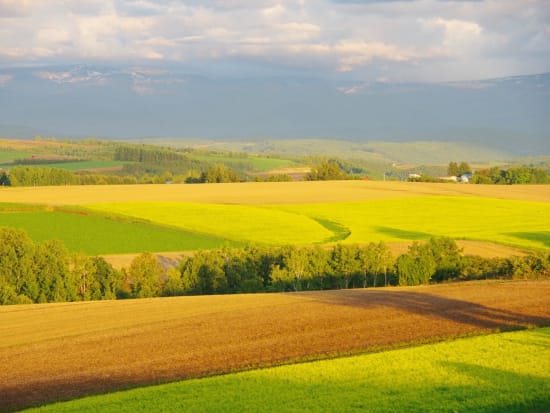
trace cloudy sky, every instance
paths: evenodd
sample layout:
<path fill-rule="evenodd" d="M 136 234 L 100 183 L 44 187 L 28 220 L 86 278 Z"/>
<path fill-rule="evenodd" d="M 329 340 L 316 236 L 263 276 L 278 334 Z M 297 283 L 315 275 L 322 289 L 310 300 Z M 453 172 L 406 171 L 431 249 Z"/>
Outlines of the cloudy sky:
<path fill-rule="evenodd" d="M 550 0 L 481 0 L 477 1 L 423 0 L 390 1 L 374 0 L 40 0 L 0 0 L 0 67 L 77 63 L 128 64 L 159 66 L 178 65 L 192 70 L 232 75 L 304 73 L 318 76 L 369 81 L 457 81 L 546 72 L 550 71 Z"/>

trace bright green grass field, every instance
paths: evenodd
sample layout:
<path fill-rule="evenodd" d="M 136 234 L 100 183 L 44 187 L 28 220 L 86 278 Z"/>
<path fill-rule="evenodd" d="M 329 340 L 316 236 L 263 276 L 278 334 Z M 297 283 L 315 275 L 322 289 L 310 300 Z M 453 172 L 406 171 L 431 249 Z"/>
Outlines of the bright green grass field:
<path fill-rule="evenodd" d="M 93 397 L 48 406 L 31 411 L 50 412 L 318 412 L 491 412 L 496 413 L 549 411 L 550 407 L 550 328 L 544 328 L 463 339 L 435 344 L 360 356 L 284 366 L 142 388 Z"/>
<path fill-rule="evenodd" d="M 81 215 L 77 209 L 55 210 L 48 210 L 39 207 L 25 211 L 18 210 L 8 204 L 0 204 L 0 226 L 24 229 L 33 240 L 38 241 L 57 239 L 62 240 L 69 250 L 75 252 L 82 252 L 93 255 L 98 254 L 117 254 L 143 252 L 161 252 L 218 248 L 224 245 L 231 245 L 238 246 L 237 242 L 232 244 L 218 237 L 165 227 L 135 220 L 121 219 L 112 219 L 106 216 L 98 215 Z"/>
<path fill-rule="evenodd" d="M 152 222 L 238 241 L 272 244 L 308 244 L 343 241 L 351 243 L 404 241 L 426 239 L 432 236 L 448 236 L 454 238 L 487 241 L 528 248 L 550 248 L 550 203 L 464 197 L 423 197 L 340 203 L 263 206 L 199 204 L 185 203 L 130 203 L 100 204 L 87 207 L 97 210 L 115 213 L 148 220 Z"/>

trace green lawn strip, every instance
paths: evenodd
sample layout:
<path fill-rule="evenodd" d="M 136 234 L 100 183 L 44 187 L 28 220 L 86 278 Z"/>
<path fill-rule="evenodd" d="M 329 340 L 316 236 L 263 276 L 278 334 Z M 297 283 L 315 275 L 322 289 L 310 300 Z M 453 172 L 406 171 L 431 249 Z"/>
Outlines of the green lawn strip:
<path fill-rule="evenodd" d="M 297 211 L 291 212 L 261 206 L 243 205 L 229 205 L 198 203 L 164 202 L 128 202 L 106 204 L 86 205 L 86 207 L 94 210 L 123 215 L 147 220 L 151 222 L 206 234 L 245 243 L 250 242 L 262 244 L 277 245 L 293 244 L 300 245 L 318 243 L 334 236 L 333 232 L 315 220 L 301 214 Z"/>
<path fill-rule="evenodd" d="M 74 207 L 62 207 L 50 208 L 35 206 L 28 206 L 0 204 L 0 226 L 14 227 L 24 229 L 34 241 L 42 241 L 56 239 L 63 241 L 70 251 L 87 253 L 91 255 L 102 254 L 117 254 L 147 252 L 161 252 L 220 248 L 224 245 L 240 246 L 239 243 L 231 242 L 216 236 L 163 226 L 125 217 L 103 214 Z"/>
<path fill-rule="evenodd" d="M 390 242 L 428 239 L 433 236 L 447 236 L 457 239 L 465 239 L 487 241 L 531 249 L 550 249 L 550 203 L 465 197 L 430 196 L 410 198 L 322 204 L 310 204 L 279 206 L 272 207 L 290 212 L 300 213 L 308 216 L 335 222 L 351 231 L 351 235 L 344 242 L 356 243 L 385 241 Z"/>
<path fill-rule="evenodd" d="M 550 328 L 544 328 L 481 336 L 372 354 L 276 367 L 135 389 L 50 405 L 28 411 L 49 412 L 234 412 L 481 412 L 485 413 L 540 412 L 550 410 Z"/>

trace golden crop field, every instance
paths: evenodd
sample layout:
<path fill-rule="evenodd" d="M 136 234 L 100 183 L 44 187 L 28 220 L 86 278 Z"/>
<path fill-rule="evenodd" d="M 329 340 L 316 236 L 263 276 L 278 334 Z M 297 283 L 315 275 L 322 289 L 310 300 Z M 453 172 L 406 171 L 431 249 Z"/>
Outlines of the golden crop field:
<path fill-rule="evenodd" d="M 361 243 L 382 241 L 395 244 L 395 251 L 402 253 L 401 244 L 436 236 L 448 236 L 465 241 L 465 252 L 487 256 L 504 256 L 523 252 L 509 248 L 547 249 L 550 245 L 550 185 L 519 185 L 511 186 L 407 183 L 401 182 L 329 181 L 322 182 L 247 183 L 204 185 L 155 185 L 0 188 L 0 202 L 49 205 L 56 208 L 50 219 L 33 218 L 28 214 L 6 216 L 6 222 L 19 223 L 40 240 L 46 236 L 57 237 L 86 252 L 105 255 L 144 252 L 178 252 L 194 250 L 203 245 L 220 245 L 225 240 L 233 245 L 256 243 L 272 245 L 292 244 L 296 245 L 329 244 L 337 242 Z M 142 231 L 152 231 L 150 241 L 141 242 L 142 237 L 132 237 L 133 249 L 123 249 L 119 241 L 97 243 L 104 235 L 89 233 L 103 226 L 117 232 L 111 221 L 102 218 L 91 223 L 97 213 L 110 215 L 114 214 L 154 225 Z M 163 241 L 164 228 L 185 232 L 181 242 L 173 239 Z M 87 207 L 88 211 L 77 218 L 71 213 L 70 206 Z M 46 222 L 55 222 L 60 231 L 45 228 Z M 69 222 L 75 221 L 79 229 L 76 234 Z M 128 262 L 125 258 L 115 258 L 113 262 Z"/>
<path fill-rule="evenodd" d="M 550 325 L 550 281 L 524 282 L 476 282 L 418 287 L 306 292 L 302 293 L 204 296 L 36 305 L 0 306 L 0 410 L 15 410 L 26 406 L 136 386 L 296 361 L 360 353 L 498 330 Z"/>
<path fill-rule="evenodd" d="M 26 203 L 58 205 L 77 205 L 97 203 L 134 202 L 187 202 L 221 204 L 256 205 L 274 205 L 343 202 L 378 200 L 425 196 L 465 196 L 545 202 L 550 202 L 550 185 L 471 185 L 368 181 L 321 181 L 313 182 L 246 183 L 193 185 L 124 185 L 41 187 L 12 187 L 0 188 L 0 202 Z"/>

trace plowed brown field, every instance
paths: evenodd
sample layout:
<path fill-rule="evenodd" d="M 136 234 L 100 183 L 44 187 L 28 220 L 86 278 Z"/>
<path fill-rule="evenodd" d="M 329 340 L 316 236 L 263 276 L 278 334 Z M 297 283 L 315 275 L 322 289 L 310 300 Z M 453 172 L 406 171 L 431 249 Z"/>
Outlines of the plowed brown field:
<path fill-rule="evenodd" d="M 550 325 L 550 281 L 534 282 L 481 282 L 418 287 L 328 291 L 300 293 L 209 296 L 0 307 L 0 410 L 9 411 L 32 405 L 136 386 L 299 360 L 378 350 L 414 343 L 434 341 L 469 334 L 505 329 Z"/>

